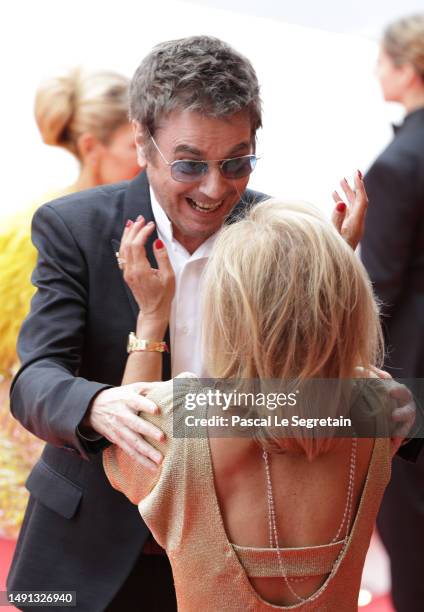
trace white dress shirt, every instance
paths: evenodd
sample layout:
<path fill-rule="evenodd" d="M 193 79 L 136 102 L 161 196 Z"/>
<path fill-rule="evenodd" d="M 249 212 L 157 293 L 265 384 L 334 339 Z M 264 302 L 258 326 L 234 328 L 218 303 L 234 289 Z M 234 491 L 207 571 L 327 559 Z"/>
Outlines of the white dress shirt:
<path fill-rule="evenodd" d="M 150 186 L 150 194 L 153 213 L 159 238 L 163 241 L 176 277 L 176 289 L 171 308 L 170 321 L 171 366 L 173 377 L 184 371 L 189 371 L 200 377 L 208 376 L 203 365 L 201 342 L 201 321 L 200 304 L 201 282 L 203 272 L 214 243 L 219 232 L 212 235 L 191 255 L 173 236 L 172 225 L 166 214 L 156 199 L 153 191 Z"/>

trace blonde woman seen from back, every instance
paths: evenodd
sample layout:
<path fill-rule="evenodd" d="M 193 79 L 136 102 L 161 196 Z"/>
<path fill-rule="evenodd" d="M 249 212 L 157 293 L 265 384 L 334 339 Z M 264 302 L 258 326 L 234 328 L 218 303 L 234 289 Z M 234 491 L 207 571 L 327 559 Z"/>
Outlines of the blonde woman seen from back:
<path fill-rule="evenodd" d="M 172 565 L 179 611 L 264 611 L 276 609 L 356 611 L 362 569 L 380 501 L 390 475 L 391 457 L 397 446 L 388 439 L 274 439 L 269 443 L 260 437 L 219 437 L 179 438 L 173 435 L 173 415 L 184 403 L 184 381 L 173 396 L 173 381 L 145 385 L 145 394 L 160 407 L 160 414 L 149 418 L 166 433 L 166 440 L 156 446 L 164 455 L 164 462 L 157 472 L 148 469 L 114 445 L 104 452 L 104 467 L 111 484 L 137 505 L 142 516 L 158 543 L 166 550 Z M 350 248 L 318 211 L 311 207 L 271 200 L 253 206 L 245 217 L 221 230 L 205 272 L 203 298 L 203 323 L 205 354 L 211 377 L 229 379 L 267 379 L 354 378 L 359 363 L 367 370 L 380 363 L 383 348 L 377 308 L 365 270 Z M 150 271 L 153 279 L 162 279 L 162 298 L 157 320 L 151 311 L 144 327 L 150 338 L 163 339 L 163 304 L 170 306 L 173 292 L 173 272 L 162 243 L 154 247 L 160 273 Z M 161 378 L 161 353 L 137 352 L 129 355 L 123 383 Z M 125 230 L 121 245 L 122 252 L 143 228 Z M 186 391 L 192 382 L 186 373 Z"/>

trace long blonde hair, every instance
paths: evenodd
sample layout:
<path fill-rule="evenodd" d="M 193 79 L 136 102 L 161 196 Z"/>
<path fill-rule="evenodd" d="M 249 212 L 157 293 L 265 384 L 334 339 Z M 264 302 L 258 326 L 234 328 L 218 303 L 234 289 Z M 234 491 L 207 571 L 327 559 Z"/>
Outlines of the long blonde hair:
<path fill-rule="evenodd" d="M 380 364 L 383 356 L 383 344 L 378 309 L 367 274 L 361 262 L 333 227 L 318 210 L 309 205 L 268 200 L 252 207 L 244 218 L 223 228 L 217 240 L 204 277 L 203 304 L 203 332 L 205 361 L 211 377 L 229 379 L 293 379 L 304 381 L 313 378 L 341 379 L 354 377 L 357 365 L 367 367 Z"/>
<path fill-rule="evenodd" d="M 41 85 L 37 91 L 35 101 L 35 116 L 37 124 L 43 139 L 46 144 L 64 147 L 79 158 L 78 139 L 83 133 L 90 132 L 105 144 L 116 129 L 128 122 L 128 101 L 129 79 L 117 73 L 108 71 L 86 72 L 78 68 L 65 75 L 50 79 Z"/>

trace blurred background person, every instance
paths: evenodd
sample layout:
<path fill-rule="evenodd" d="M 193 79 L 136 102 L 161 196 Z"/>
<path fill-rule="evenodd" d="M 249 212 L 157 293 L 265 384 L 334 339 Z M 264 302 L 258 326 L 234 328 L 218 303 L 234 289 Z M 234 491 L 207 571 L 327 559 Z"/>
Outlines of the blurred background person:
<path fill-rule="evenodd" d="M 365 183 L 370 202 L 362 245 L 362 259 L 369 273 L 378 297 L 382 302 L 383 323 L 388 352 L 385 366 L 395 378 L 424 379 L 424 13 L 395 21 L 387 28 L 383 36 L 377 67 L 377 74 L 385 101 L 401 103 L 407 113 L 404 121 L 395 131 L 394 139 L 373 164 L 365 177 Z M 421 454 L 414 464 L 395 457 L 391 482 L 385 494 L 378 522 L 379 530 L 390 557 L 392 580 L 392 596 L 397 612 L 422 611 L 424 604 L 424 583 L 422 579 L 422 558 L 424 547 L 424 458 Z"/>
<path fill-rule="evenodd" d="M 137 163 L 134 140 L 128 117 L 128 77 L 109 71 L 86 72 L 78 68 L 63 76 L 48 80 L 39 87 L 35 100 L 35 118 L 43 140 L 47 144 L 65 148 L 79 161 L 79 174 L 75 183 L 61 190 L 45 194 L 25 210 L 2 219 L 0 235 L 0 293 L 2 297 L 0 310 L 0 535 L 17 537 L 27 500 L 27 492 L 24 485 L 29 470 L 40 453 L 43 443 L 26 431 L 9 415 L 8 394 L 11 379 L 18 366 L 16 344 L 19 328 L 29 309 L 30 301 L 34 291 L 30 279 L 36 260 L 36 251 L 31 242 L 30 231 L 32 215 L 39 205 L 60 196 L 99 185 L 133 178 L 141 168 Z"/>

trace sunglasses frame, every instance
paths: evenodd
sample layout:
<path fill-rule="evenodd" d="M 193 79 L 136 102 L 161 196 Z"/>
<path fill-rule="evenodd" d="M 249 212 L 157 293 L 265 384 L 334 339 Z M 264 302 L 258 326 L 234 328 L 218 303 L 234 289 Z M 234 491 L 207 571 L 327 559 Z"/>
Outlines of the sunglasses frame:
<path fill-rule="evenodd" d="M 173 162 L 169 162 L 162 153 L 152 135 L 149 135 L 155 147 L 165 164 L 169 166 L 171 171 L 171 175 L 174 180 L 178 182 L 187 183 L 196 182 L 201 180 L 209 170 L 209 165 L 212 163 L 217 165 L 222 176 L 227 180 L 237 180 L 250 175 L 255 168 L 257 160 L 260 159 L 254 154 L 249 154 L 232 158 L 228 158 L 217 160 L 196 160 L 188 159 L 174 160 Z M 254 160 L 253 168 L 251 168 L 249 172 L 236 178 L 226 176 L 223 170 L 223 165 L 227 162 L 243 159 L 247 159 Z M 184 180 L 175 176 L 175 170 L 176 165 L 183 162 L 188 162 L 196 164 L 206 164 L 206 171 L 201 173 L 195 177 L 188 177 L 188 180 Z"/>

